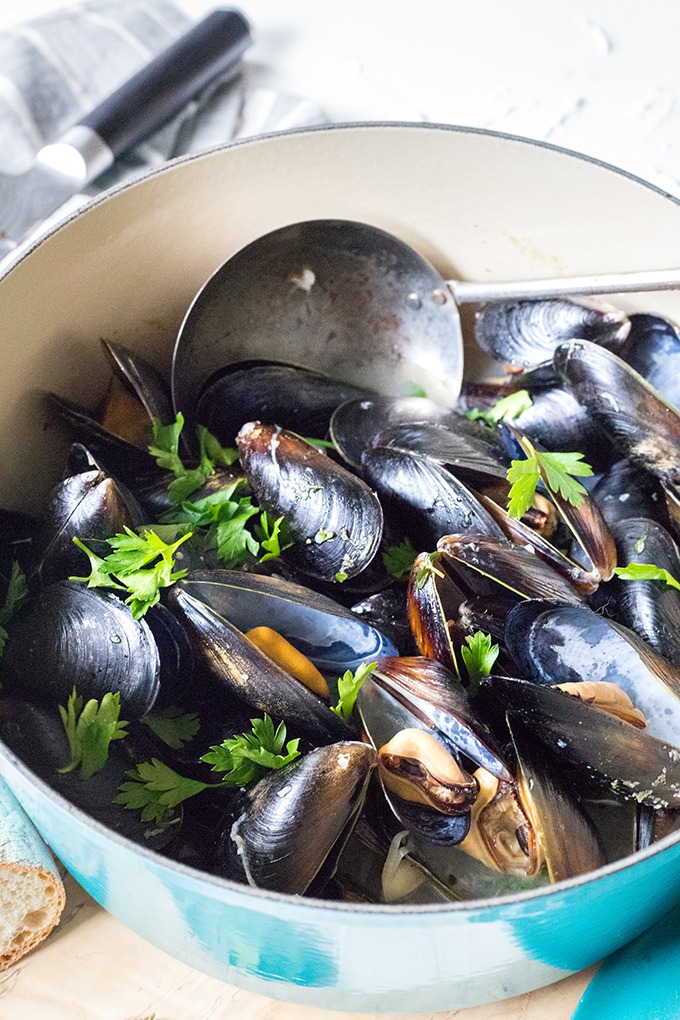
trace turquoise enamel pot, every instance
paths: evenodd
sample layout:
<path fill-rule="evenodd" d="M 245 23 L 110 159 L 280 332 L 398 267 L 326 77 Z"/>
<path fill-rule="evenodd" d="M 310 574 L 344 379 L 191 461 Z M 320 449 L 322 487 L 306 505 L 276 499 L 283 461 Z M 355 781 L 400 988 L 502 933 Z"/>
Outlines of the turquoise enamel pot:
<path fill-rule="evenodd" d="M 433 125 L 345 125 L 261 138 L 174 163 L 108 195 L 54 231 L 0 278 L 0 317 L 6 369 L 0 381 L 0 505 L 34 510 L 61 470 L 65 441 L 46 419 L 40 393 L 47 390 L 94 406 L 104 390 L 106 370 L 98 342 L 101 336 L 142 351 L 162 369 L 169 368 L 174 338 L 192 298 L 218 265 L 249 241 L 287 223 L 314 218 L 344 218 L 368 222 L 398 234 L 431 260 L 445 277 L 475 280 L 514 279 L 674 267 L 680 263 L 680 206 L 674 199 L 625 174 L 571 153 L 508 136 Z M 594 873 L 538 891 L 473 902 L 411 908 L 328 903 L 266 893 L 209 876 L 163 858 L 117 836 L 64 802 L 0 745 L 0 771 L 45 838 L 76 878 L 103 906 L 156 946 L 205 972 L 269 996 L 330 1009 L 360 1011 L 439 1011 L 500 999 L 550 983 L 609 954 L 658 919 L 680 896 L 680 834 Z M 617 303 L 630 310 L 650 310 L 680 321 L 679 294 L 631 295 Z M 466 349 L 466 376 L 486 371 L 482 358 Z"/>

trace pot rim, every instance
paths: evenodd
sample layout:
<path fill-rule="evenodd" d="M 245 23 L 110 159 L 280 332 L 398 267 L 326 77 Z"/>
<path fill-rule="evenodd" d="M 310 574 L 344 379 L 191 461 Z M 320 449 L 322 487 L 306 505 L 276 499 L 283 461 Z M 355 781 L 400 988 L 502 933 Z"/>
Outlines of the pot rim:
<path fill-rule="evenodd" d="M 637 867 L 680 843 L 680 831 L 670 834 L 654 844 L 593 871 L 543 887 L 490 897 L 439 904 L 372 904 L 337 901 L 303 897 L 261 889 L 202 871 L 154 851 L 109 828 L 63 797 L 30 769 L 0 739 L 0 758 L 60 809 L 103 837 L 117 843 L 122 850 L 140 854 L 157 868 L 162 867 L 190 882 L 199 882 L 225 892 L 254 898 L 264 904 L 269 901 L 317 913 L 326 911 L 359 916 L 386 915 L 391 918 L 430 915 L 441 918 L 451 915 L 464 915 L 494 908 L 498 910 L 529 904 L 579 888 Z M 360 121 L 316 125 L 303 128 L 268 132 L 180 156 L 111 187 L 54 225 L 25 248 L 20 255 L 0 272 L 0 283 L 42 244 L 92 209 L 152 177 L 171 172 L 177 166 L 244 146 L 254 146 L 280 137 L 301 136 L 323 132 L 339 133 L 350 130 L 419 130 L 485 136 L 551 151 L 584 162 L 628 180 L 680 206 L 680 198 L 632 173 L 593 156 L 540 140 L 490 129 L 440 123 L 401 121 Z M 10 787 L 12 779 L 5 775 Z"/>

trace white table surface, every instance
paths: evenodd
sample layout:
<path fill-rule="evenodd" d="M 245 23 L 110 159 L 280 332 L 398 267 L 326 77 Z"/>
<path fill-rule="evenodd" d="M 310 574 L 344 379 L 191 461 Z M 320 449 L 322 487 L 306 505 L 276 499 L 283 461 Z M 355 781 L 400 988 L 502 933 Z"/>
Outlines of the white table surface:
<path fill-rule="evenodd" d="M 619 166 L 680 197 L 680 6 L 672 0 L 473 0 L 345 0 L 341 5 L 314 0 L 245 0 L 239 6 L 251 21 L 256 41 L 246 57 L 258 82 L 317 101 L 331 121 L 391 120 L 424 121 L 484 127 L 549 141 Z M 275 1003 L 198 974 L 149 946 L 107 915 L 68 877 L 65 919 L 48 941 L 0 977 L 0 1017 L 4 1020 L 75 1020 L 79 1018 L 193 1020 L 227 1017 L 248 1020 L 286 1020 L 337 1015 Z M 567 1020 L 592 974 L 593 968 L 549 988 L 505 1003 L 455 1013 L 462 1020 Z M 0 6 L 0 29 L 65 5 L 63 0 L 5 0 Z M 197 18 L 216 5 L 208 0 L 178 0 L 178 5 Z"/>

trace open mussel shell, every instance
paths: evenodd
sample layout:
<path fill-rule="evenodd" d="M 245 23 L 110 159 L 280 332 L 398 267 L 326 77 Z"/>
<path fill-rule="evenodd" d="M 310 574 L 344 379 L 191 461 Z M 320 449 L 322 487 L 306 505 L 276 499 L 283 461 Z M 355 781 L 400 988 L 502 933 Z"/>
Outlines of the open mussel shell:
<path fill-rule="evenodd" d="M 475 779 L 462 769 L 456 758 L 431 732 L 420 728 L 408 728 L 397 731 L 390 740 L 378 749 L 378 774 L 389 805 L 401 823 L 410 831 L 416 832 L 434 842 L 452 845 L 460 842 L 468 832 L 470 808 L 477 796 L 479 787 Z"/>
<path fill-rule="evenodd" d="M 376 764 L 376 752 L 368 744 L 352 741 L 343 741 L 315 749 L 280 770 L 272 771 L 249 792 L 247 806 L 227 837 L 234 845 L 222 847 L 220 870 L 232 877 L 245 878 L 251 885 L 280 892 L 299 894 L 320 892 L 333 873 L 339 855 L 361 811 L 370 777 Z"/>
<path fill-rule="evenodd" d="M 333 412 L 341 403 L 370 397 L 370 393 L 317 372 L 291 365 L 275 362 L 238 362 L 228 366 L 205 384 L 196 406 L 196 421 L 205 426 L 224 444 L 233 445 L 234 439 L 244 424 L 254 420 L 273 422 L 302 436 L 323 439 L 326 435 Z"/>
<path fill-rule="evenodd" d="M 379 661 L 377 667 L 364 682 L 357 701 L 362 720 L 366 723 L 369 711 L 365 700 L 371 697 L 371 689 L 376 686 L 396 704 L 389 708 L 389 718 L 384 731 L 376 713 L 372 710 L 367 729 L 376 746 L 380 746 L 392 737 L 396 729 L 414 726 L 430 729 L 453 753 L 463 755 L 505 781 L 512 778 L 487 726 L 478 716 L 458 679 L 439 662 L 419 656 L 388 658 Z M 400 718 L 407 721 L 395 727 L 394 720 Z"/>
<path fill-rule="evenodd" d="M 144 620 L 134 620 L 129 607 L 113 594 L 70 581 L 57 581 L 28 600 L 8 626 L 9 638 L 3 659 L 1 676 L 4 690 L 10 696 L 39 701 L 51 699 L 65 705 L 74 686 L 85 699 L 101 699 L 106 692 L 120 692 L 122 718 L 136 718 L 151 710 L 159 692 L 159 655 L 152 633 Z"/>
<path fill-rule="evenodd" d="M 512 518 L 504 507 L 480 492 L 479 500 L 499 525 L 509 541 L 525 548 L 564 577 L 579 595 L 586 596 L 596 591 L 602 579 L 602 575 L 589 558 L 582 564 L 570 558 L 539 532 L 527 525 L 526 518 L 518 519 Z M 599 529 L 589 529 L 586 533 L 586 539 L 591 549 L 596 548 L 594 554 L 600 563 L 604 563 L 609 574 L 616 562 L 613 542 L 598 511 L 597 515 L 589 514 L 587 520 L 599 523 Z M 597 545 L 595 539 L 597 535 L 603 535 L 607 538 Z M 606 559 L 597 553 L 603 550 L 608 554 Z"/>
<path fill-rule="evenodd" d="M 482 349 L 497 361 L 515 368 L 526 368 L 546 361 L 559 343 L 577 337 L 614 347 L 622 345 L 630 329 L 629 321 L 625 313 L 607 304 L 584 300 L 551 299 L 536 301 L 526 300 L 491 303 L 484 306 L 475 316 L 475 338 Z"/>
<path fill-rule="evenodd" d="M 143 407 L 149 420 L 153 417 L 157 418 L 162 424 L 167 425 L 173 422 L 175 417 L 173 410 L 169 387 L 157 369 L 137 353 L 120 344 L 102 339 L 102 345 L 116 377 L 132 392 Z"/>
<path fill-rule="evenodd" d="M 294 544 L 284 555 L 302 573 L 327 581 L 351 578 L 367 567 L 377 552 L 382 538 L 383 522 L 382 508 L 374 492 L 360 479 L 294 434 L 273 426 L 251 421 L 241 429 L 236 441 L 247 480 L 259 504 L 274 516 L 284 516 Z"/>
<path fill-rule="evenodd" d="M 368 482 L 378 493 L 391 523 L 409 537 L 417 549 L 433 548 L 442 535 L 469 530 L 502 537 L 501 530 L 466 486 L 436 461 L 410 451 L 379 447 L 365 451 L 362 461 L 362 471 Z"/>
<path fill-rule="evenodd" d="M 35 564 L 34 570 L 43 585 L 73 575 L 88 574 L 88 561 L 85 553 L 73 544 L 73 538 L 78 537 L 95 549 L 94 543 L 103 542 L 113 535 L 123 532 L 126 527 L 135 528 L 142 523 L 141 509 L 131 495 L 103 472 L 92 470 L 71 476 L 58 483 L 50 492 L 47 505 L 41 517 L 34 545 Z M 104 546 L 103 555 L 109 550 Z"/>
<path fill-rule="evenodd" d="M 619 352 L 620 357 L 625 361 L 667 400 L 676 407 L 680 407 L 680 336 L 675 324 L 659 316 L 642 313 L 630 315 L 631 328 L 627 341 Z"/>
<path fill-rule="evenodd" d="M 617 453 L 613 445 L 602 432 L 597 422 L 567 389 L 555 386 L 532 394 L 532 405 L 513 419 L 513 425 L 535 444 L 539 443 L 548 451 L 580 452 L 596 472 L 606 470 L 617 458 Z"/>
<path fill-rule="evenodd" d="M 580 699 L 554 688 L 515 678 L 495 676 L 481 680 L 481 689 L 485 697 L 493 698 L 512 718 L 517 716 L 537 738 L 559 759 L 581 771 L 584 783 L 593 783 L 617 796 L 655 807 L 680 807 L 680 749 L 673 744 L 656 738 L 647 731 L 639 729 Z"/>
<path fill-rule="evenodd" d="M 197 660 L 209 674 L 235 696 L 254 708 L 288 724 L 292 736 L 304 736 L 317 744 L 346 738 L 350 731 L 348 726 L 321 700 L 246 638 L 242 632 L 203 601 L 175 585 L 169 592 L 168 603 L 173 612 L 177 613 L 191 640 Z"/>
<path fill-rule="evenodd" d="M 372 445 L 378 447 L 388 447 L 425 456 L 443 465 L 449 466 L 455 473 L 459 471 L 475 475 L 489 475 L 505 480 L 510 461 L 503 444 L 495 431 L 462 415 L 452 414 L 447 422 L 417 422 L 397 424 L 375 435 Z"/>
<path fill-rule="evenodd" d="M 649 732 L 658 738 L 680 744 L 680 682 L 676 669 L 633 632 L 584 607 L 537 600 L 521 603 L 510 611 L 506 620 L 505 643 L 521 674 L 541 685 L 551 685 L 585 680 L 617 683 L 648 719 Z"/>
<path fill-rule="evenodd" d="M 456 675 L 460 674 L 456 650 L 448 623 L 457 617 L 460 604 L 465 600 L 465 595 L 449 575 L 438 566 L 443 558 L 441 553 L 421 553 L 415 560 L 408 580 L 406 600 L 410 625 L 420 655 L 437 660 Z"/>
<path fill-rule="evenodd" d="M 349 401 L 337 406 L 331 418 L 329 428 L 331 438 L 337 450 L 346 461 L 355 468 L 361 468 L 361 458 L 364 450 L 373 445 L 375 437 L 391 427 L 413 422 L 432 422 L 446 424 L 453 424 L 461 417 L 449 409 L 425 397 L 374 397 Z"/>
<path fill-rule="evenodd" d="M 266 625 L 284 637 L 323 673 L 335 678 L 349 669 L 355 671 L 361 663 L 388 655 L 396 655 L 396 650 L 390 640 L 377 629 L 359 618 L 352 612 L 329 598 L 301 585 L 280 578 L 218 569 L 194 574 L 178 582 L 179 588 L 206 604 L 244 633 L 255 627 Z"/>
<path fill-rule="evenodd" d="M 74 439 L 85 448 L 98 467 L 134 492 L 136 497 L 147 512 L 158 514 L 169 508 L 171 503 L 167 495 L 167 487 L 173 476 L 170 472 L 159 468 L 145 447 L 138 446 L 109 431 L 91 416 L 90 412 L 53 394 L 48 394 L 49 402 L 67 426 Z"/>
<path fill-rule="evenodd" d="M 563 523 L 571 533 L 576 547 L 574 556 L 580 560 L 585 559 L 593 580 L 597 582 L 611 578 L 616 564 L 616 548 L 606 522 L 597 504 L 586 492 L 582 493 L 578 504 L 564 497 L 558 489 L 550 489 L 550 499 Z M 512 423 L 503 423 L 501 431 L 507 440 L 515 440 L 520 448 L 520 460 L 527 456 L 521 446 L 521 433 Z M 547 487 L 547 477 L 540 480 Z"/>
<path fill-rule="evenodd" d="M 529 822 L 528 831 L 529 839 L 538 841 L 551 881 L 556 882 L 597 869 L 605 863 L 605 857 L 594 827 L 574 794 L 559 778 L 559 770 L 546 754 L 544 746 L 520 718 L 509 716 L 508 724 L 517 758 L 518 774 L 518 794 Z"/>
<path fill-rule="evenodd" d="M 196 691 L 194 685 L 194 656 L 192 646 L 186 633 L 178 619 L 163 603 L 159 602 L 147 611 L 144 618 L 152 634 L 158 650 L 160 666 L 160 687 L 156 707 L 192 703 L 196 697 Z"/>
<path fill-rule="evenodd" d="M 461 584 L 471 587 L 479 594 L 490 592 L 505 594 L 509 593 L 521 599 L 546 598 L 582 605 L 584 600 L 567 578 L 548 563 L 538 557 L 527 547 L 511 543 L 504 538 L 499 539 L 483 534 L 448 534 L 439 539 L 437 547 Z M 476 576 L 481 578 L 481 582 L 475 580 Z"/>
<path fill-rule="evenodd" d="M 604 608 L 607 615 L 635 632 L 659 653 L 680 669 L 680 591 L 660 580 L 626 580 L 616 577 L 607 586 L 604 600 Z M 612 527 L 621 564 L 647 563 L 666 570 L 674 577 L 680 577 L 680 556 L 677 545 L 667 530 L 655 521 L 644 518 L 631 518 Z"/>
<path fill-rule="evenodd" d="M 669 518 L 663 491 L 657 479 L 650 473 L 628 458 L 621 458 L 599 477 L 590 494 L 592 499 L 597 503 L 607 524 L 611 528 L 618 523 L 633 518 L 645 518 L 655 520 L 664 527 L 668 527 Z"/>
<path fill-rule="evenodd" d="M 672 479 L 678 470 L 680 443 L 680 413 L 619 357 L 595 344 L 582 340 L 573 340 L 557 347 L 554 356 L 555 367 L 580 403 L 585 406 L 622 453 L 662 479 Z"/>

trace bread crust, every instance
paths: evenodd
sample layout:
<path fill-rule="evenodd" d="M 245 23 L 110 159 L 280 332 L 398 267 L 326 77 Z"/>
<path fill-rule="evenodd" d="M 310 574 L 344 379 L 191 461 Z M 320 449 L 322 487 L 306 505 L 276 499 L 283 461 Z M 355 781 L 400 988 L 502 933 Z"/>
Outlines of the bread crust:
<path fill-rule="evenodd" d="M 21 884 L 28 877 L 37 877 L 44 888 L 47 902 L 43 904 L 36 904 L 33 911 L 28 903 L 25 918 L 26 924 L 14 934 L 7 944 L 0 946 L 0 972 L 5 970 L 45 939 L 59 922 L 65 903 L 65 893 L 63 885 L 58 875 L 44 867 L 13 862 L 0 863 L 0 883 L 5 882 Z"/>

